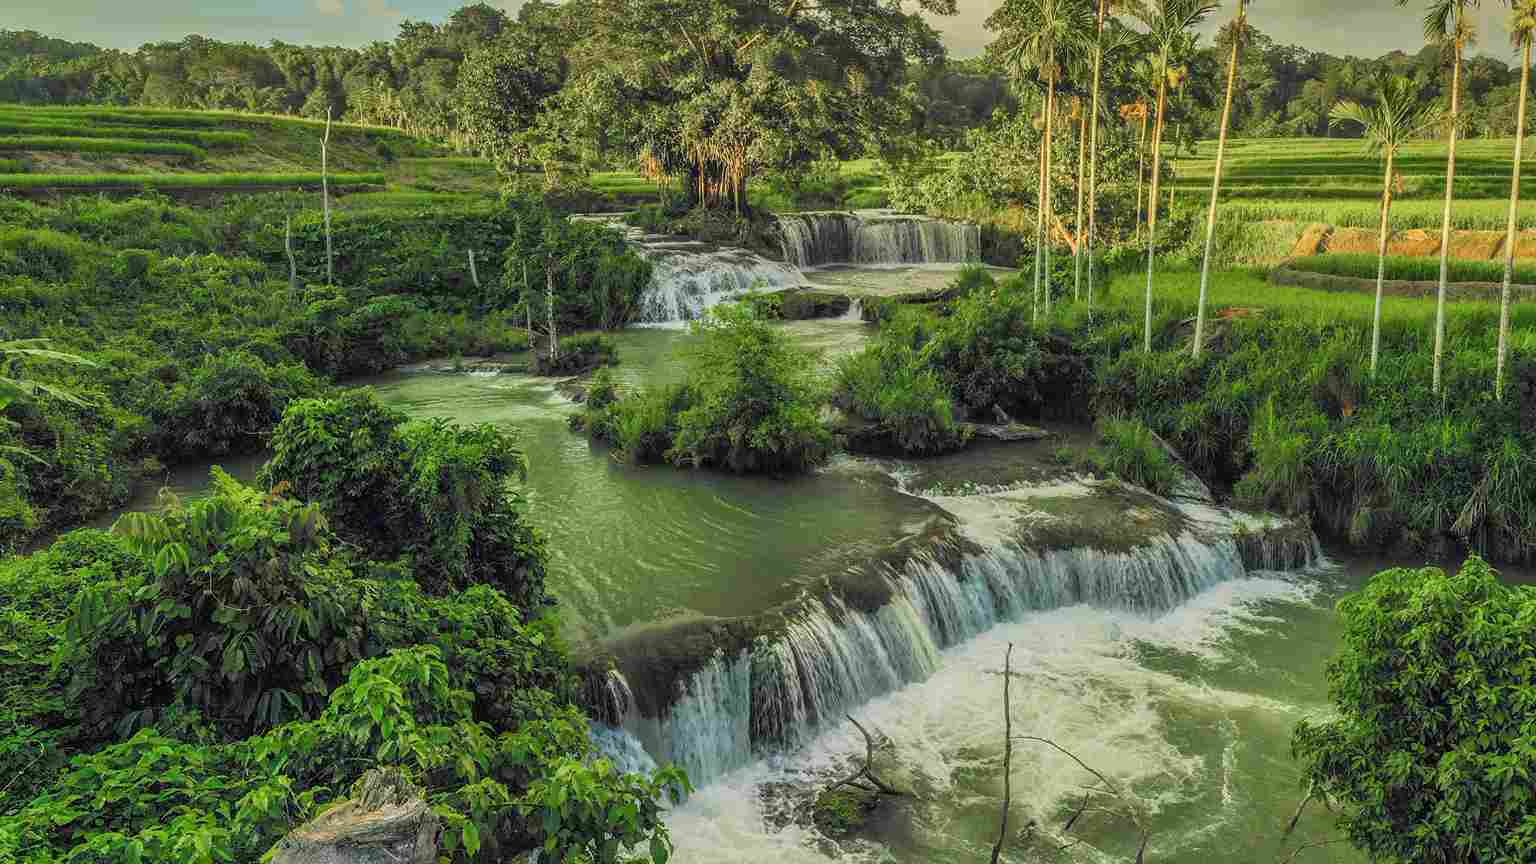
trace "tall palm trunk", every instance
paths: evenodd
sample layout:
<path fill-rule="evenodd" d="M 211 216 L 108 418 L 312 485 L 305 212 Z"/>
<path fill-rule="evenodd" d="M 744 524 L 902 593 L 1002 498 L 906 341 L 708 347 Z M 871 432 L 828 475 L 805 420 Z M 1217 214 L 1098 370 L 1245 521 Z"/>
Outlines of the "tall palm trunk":
<path fill-rule="evenodd" d="M 1243 31 L 1246 0 L 1239 0 L 1229 65 L 1227 86 L 1221 124 L 1207 223 L 1207 231 L 1192 352 L 1196 360 L 1200 357 L 1203 347 L 1209 279 L 1220 188 L 1238 67 L 1239 51 Z"/>
<path fill-rule="evenodd" d="M 1047 150 L 1044 144 L 1044 107 L 1046 101 L 1042 100 L 1042 142 L 1038 156 L 1037 211 L 1037 229 L 1035 239 L 1034 286 L 1032 301 L 1032 320 L 1038 320 L 1040 305 L 1042 266 L 1044 247 L 1047 190 L 1046 183 L 1046 162 Z"/>
<path fill-rule="evenodd" d="M 1370 371 L 1373 379 L 1377 371 L 1380 346 L 1381 324 L 1387 251 L 1390 234 L 1390 212 L 1393 198 L 1392 186 L 1395 151 L 1392 147 L 1388 147 L 1384 183 L 1378 254 L 1378 271 L 1373 318 Z"/>
<path fill-rule="evenodd" d="M 1096 231 L 1097 196 L 1098 138 L 1099 108 L 1102 78 L 1103 38 L 1109 0 L 1100 0 L 1099 7 L 1097 36 L 1089 117 L 1090 161 L 1089 176 L 1088 228 L 1086 236 L 1088 277 L 1087 292 L 1087 301 L 1091 311 L 1094 298 L 1094 243 Z"/>
<path fill-rule="evenodd" d="M 1495 396 L 1502 401 L 1504 390 L 1504 381 L 1508 350 L 1511 297 L 1511 287 L 1516 249 L 1516 236 L 1523 152 L 1527 114 L 1527 107 L 1532 59 L 1532 39 L 1528 36 L 1523 40 L 1523 64 L 1514 155 L 1514 163 L 1505 249 L 1505 264 L 1503 277 L 1496 368 Z"/>
<path fill-rule="evenodd" d="M 1079 154 L 1077 184 L 1077 203 L 1075 220 L 1073 230 L 1076 236 L 1074 247 L 1074 302 L 1080 302 L 1083 272 L 1082 267 L 1082 256 L 1084 251 L 1083 230 L 1085 198 L 1085 184 L 1087 153 L 1087 117 L 1082 115 L 1079 119 L 1077 135 L 1079 144 Z M 1081 102 L 1077 101 L 1077 106 L 1081 109 Z"/>
<path fill-rule="evenodd" d="M 1144 311 L 1144 350 L 1149 354 L 1152 350 L 1152 298 L 1155 261 L 1156 231 L 1161 172 L 1160 167 L 1160 153 L 1166 110 L 1167 90 L 1168 53 L 1165 49 L 1160 59 L 1160 77 L 1157 104 L 1157 119 L 1154 127 L 1151 172 L 1151 189 L 1149 198 L 1147 278 Z"/>
<path fill-rule="evenodd" d="M 1141 113 L 1141 126 L 1138 144 L 1138 171 L 1135 237 L 1139 241 L 1141 237 L 1145 209 L 1143 200 L 1146 156 L 1146 145 L 1149 121 L 1151 114 L 1150 106 L 1144 106 Z"/>
<path fill-rule="evenodd" d="M 1044 311 L 1048 317 L 1052 307 L 1051 264 L 1052 250 L 1051 235 L 1054 213 L 1054 200 L 1051 174 L 1053 167 L 1053 143 L 1056 79 L 1053 50 L 1050 56 L 1051 69 L 1048 75 L 1047 109 L 1046 114 L 1044 148 L 1045 153 L 1046 211 L 1046 228 L 1044 250 Z"/>
<path fill-rule="evenodd" d="M 1460 78 L 1463 46 L 1458 37 L 1454 45 L 1454 62 L 1449 135 L 1449 143 L 1440 250 L 1440 267 L 1435 329 L 1432 392 L 1439 395 L 1442 379 L 1443 354 L 1445 333 L 1445 317 L 1453 204 L 1460 103 Z M 1456 33 L 1461 33 L 1461 12 L 1457 10 Z"/>

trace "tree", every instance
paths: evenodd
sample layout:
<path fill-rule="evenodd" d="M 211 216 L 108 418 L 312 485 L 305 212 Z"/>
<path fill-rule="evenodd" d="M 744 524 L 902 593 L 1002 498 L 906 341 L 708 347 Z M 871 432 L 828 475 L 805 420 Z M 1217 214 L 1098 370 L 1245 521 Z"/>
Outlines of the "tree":
<path fill-rule="evenodd" d="M 1453 66 L 1449 113 L 1447 127 L 1448 149 L 1440 249 L 1440 267 L 1435 329 L 1432 391 L 1438 394 L 1441 386 L 1445 327 L 1445 309 L 1447 292 L 1458 135 L 1463 118 L 1461 112 L 1462 68 L 1465 51 L 1475 40 L 1474 24 L 1466 15 L 1467 10 L 1479 6 L 1478 0 L 1430 0 L 1424 19 L 1424 33 L 1427 41 L 1439 45 L 1450 54 Z M 1410 0 L 1395 0 L 1399 6 L 1406 6 Z"/>
<path fill-rule="evenodd" d="M 829 153 L 851 157 L 884 130 L 912 122 L 904 85 L 909 61 L 932 63 L 944 55 L 937 35 L 918 12 L 857 0 L 781 0 L 752 4 L 723 0 L 575 0 L 562 8 L 573 32 L 570 79 L 542 116 L 536 134 L 547 151 L 565 158 L 593 155 L 652 165 L 683 180 L 696 204 L 712 207 L 734 206 L 745 200 L 749 180 L 768 170 L 793 170 Z M 920 12 L 954 14 L 954 0 L 922 0 Z"/>
<path fill-rule="evenodd" d="M 1315 795 L 1340 806 L 1339 822 L 1351 843 L 1375 860 L 1448 864 L 1530 860 L 1536 851 L 1536 802 L 1529 785 L 1536 768 L 1536 749 L 1531 742 L 1531 716 L 1536 690 L 1536 588 L 1507 586 L 1487 563 L 1474 556 L 1453 576 L 1437 568 L 1388 570 L 1375 576 L 1360 593 L 1345 598 L 1338 607 L 1344 630 L 1341 650 L 1326 669 L 1336 718 L 1299 723 L 1291 746 Z"/>
<path fill-rule="evenodd" d="M 1242 47 L 1248 37 L 1246 14 L 1247 0 L 1238 0 L 1238 7 L 1235 17 L 1223 34 L 1231 43 L 1226 93 L 1222 115 L 1207 221 L 1205 250 L 1203 256 L 1200 289 L 1192 351 L 1197 360 L 1202 352 L 1211 261 L 1221 180 L 1234 95 L 1238 78 L 1238 65 Z"/>
<path fill-rule="evenodd" d="M 1514 0 L 1509 26 L 1513 43 L 1522 51 L 1522 65 L 1515 139 L 1509 214 L 1505 244 L 1505 266 L 1503 275 L 1496 369 L 1495 398 L 1502 400 L 1509 341 L 1511 290 L 1513 274 L 1522 164 L 1532 59 L 1532 44 L 1536 37 L 1536 0 Z"/>
<path fill-rule="evenodd" d="M 1086 237 L 1088 280 L 1088 303 L 1091 308 L 1094 294 L 1093 252 L 1097 226 L 1099 150 L 1099 125 L 1103 78 L 1103 63 L 1106 56 L 1114 54 L 1138 40 L 1121 27 L 1114 42 L 1106 45 L 1106 25 L 1114 0 L 1098 0 L 1098 5 L 1089 114 L 1089 135 L 1088 226 Z"/>
<path fill-rule="evenodd" d="M 1387 246 L 1390 234 L 1390 218 L 1395 177 L 1394 163 L 1403 144 L 1440 123 L 1443 116 L 1437 105 L 1421 105 L 1417 92 L 1417 88 L 1408 78 L 1401 76 L 1383 76 L 1378 86 L 1377 103 L 1369 107 L 1353 101 L 1341 102 L 1332 109 L 1331 116 L 1334 121 L 1355 123 L 1362 127 L 1369 152 L 1379 155 L 1385 162 L 1378 250 L 1378 272 L 1372 334 L 1370 370 L 1374 377 L 1378 367 Z"/>
<path fill-rule="evenodd" d="M 987 20 L 987 26 L 1001 34 L 995 49 L 1018 73 L 1031 69 L 1045 88 L 1042 111 L 1044 138 L 1041 148 L 1040 171 L 1040 194 L 1037 210 L 1035 292 L 1038 301 L 1044 274 L 1044 304 L 1047 315 L 1050 310 L 1050 221 L 1052 210 L 1050 178 L 1056 91 L 1061 68 L 1072 53 L 1086 46 L 1089 32 L 1095 27 L 1092 12 L 1081 0 L 1008 0 Z"/>
<path fill-rule="evenodd" d="M 1172 72 L 1171 61 L 1174 50 L 1186 37 L 1189 31 L 1211 14 L 1218 4 L 1209 0 L 1154 0 L 1144 6 L 1137 7 L 1135 13 L 1148 28 L 1150 38 L 1158 50 L 1156 120 L 1153 137 L 1151 197 L 1148 214 L 1148 251 L 1144 322 L 1144 351 L 1151 353 L 1152 298 L 1156 240 L 1156 227 L 1161 174 L 1161 145 L 1168 107 L 1168 91 Z"/>

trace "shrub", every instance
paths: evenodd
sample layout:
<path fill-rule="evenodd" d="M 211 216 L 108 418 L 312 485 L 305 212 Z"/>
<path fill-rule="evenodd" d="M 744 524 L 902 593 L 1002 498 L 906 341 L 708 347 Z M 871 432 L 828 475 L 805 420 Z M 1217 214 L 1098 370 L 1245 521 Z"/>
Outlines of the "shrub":
<path fill-rule="evenodd" d="M 927 365 L 922 351 L 928 339 L 921 314 L 910 310 L 884 326 L 879 338 L 860 352 L 839 360 L 834 387 L 834 402 L 846 412 L 880 425 L 900 451 L 914 455 L 933 455 L 959 448 L 966 440 L 963 428 L 955 421 L 953 404 L 941 377 Z"/>
<path fill-rule="evenodd" d="M 428 593 L 443 594 L 477 584 L 492 584 L 531 618 L 546 604 L 543 540 L 522 515 L 523 495 L 512 483 L 526 468 L 511 435 L 490 425 L 463 428 L 438 420 L 407 421 L 404 415 L 382 406 L 368 393 L 353 392 L 337 398 L 300 400 L 291 406 L 272 435 L 273 456 L 259 475 L 263 485 L 285 487 L 303 498 L 323 505 L 340 537 L 367 549 L 379 560 L 405 560 L 413 568 L 417 580 Z"/>
<path fill-rule="evenodd" d="M 1138 420 L 1118 419 L 1107 419 L 1099 422 L 1096 428 L 1101 442 L 1087 454 L 1087 464 L 1099 471 L 1140 486 L 1159 495 L 1168 495 L 1178 484 L 1182 471 L 1149 428 Z"/>
<path fill-rule="evenodd" d="M 267 446 L 267 437 L 291 401 L 320 393 L 324 386 L 304 367 L 293 363 L 271 366 L 252 354 L 239 351 L 207 357 L 169 392 L 166 402 L 154 408 L 156 449 L 169 459 L 193 460 L 219 456 L 258 452 Z"/>
<path fill-rule="evenodd" d="M 1338 603 L 1344 632 L 1340 653 L 1327 666 L 1330 696 L 1338 716 L 1332 720 L 1304 720 L 1296 728 L 1292 747 L 1316 793 L 1340 808 L 1339 822 L 1350 842 L 1375 860 L 1461 862 L 1529 859 L 1536 822 L 1536 805 L 1524 791 L 1531 766 L 1528 707 L 1536 691 L 1532 659 L 1536 654 L 1530 622 L 1536 617 L 1536 590 L 1505 585 L 1487 564 L 1474 556 L 1454 576 L 1436 568 L 1390 570 L 1376 575 L 1362 591 Z"/>
<path fill-rule="evenodd" d="M 618 362 L 617 348 L 611 339 L 601 334 L 580 334 L 559 339 L 559 356 L 553 359 L 545 352 L 536 352 L 533 364 L 536 374 L 546 375 L 577 374 L 596 367 L 610 365 Z"/>
<path fill-rule="evenodd" d="M 717 467 L 737 473 L 804 471 L 826 459 L 833 445 L 830 433 L 818 416 L 822 397 L 815 374 L 815 356 L 794 346 L 786 335 L 756 317 L 746 307 L 727 304 L 693 327 L 702 340 L 686 351 L 688 406 L 677 415 L 677 436 L 668 458 L 679 464 Z"/>

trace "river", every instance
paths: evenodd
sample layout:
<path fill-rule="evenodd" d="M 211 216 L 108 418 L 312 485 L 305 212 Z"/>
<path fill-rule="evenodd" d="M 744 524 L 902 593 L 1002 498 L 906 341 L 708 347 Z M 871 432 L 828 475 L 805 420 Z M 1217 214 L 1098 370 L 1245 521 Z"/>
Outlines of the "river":
<path fill-rule="evenodd" d="M 1146 862 L 1274 861 L 1299 842 L 1332 836 L 1330 816 L 1313 808 L 1285 847 L 1279 835 L 1303 793 L 1288 745 L 1296 721 L 1328 714 L 1324 666 L 1339 644 L 1336 599 L 1392 563 L 1320 548 L 1281 521 L 1064 476 L 1050 454 L 1062 443 L 1081 443 L 1086 431 L 1063 429 L 1057 441 L 983 446 L 941 460 L 910 462 L 841 456 L 806 478 L 772 479 L 622 464 L 565 425 L 572 407 L 553 380 L 524 375 L 403 371 L 362 383 L 407 414 L 514 428 L 528 458 L 530 517 L 550 538 L 549 582 L 570 640 L 584 656 L 603 648 L 618 664 L 604 681 L 616 699 L 596 733 L 604 748 L 634 768 L 673 758 L 687 766 L 700 789 L 668 816 L 678 862 L 973 862 L 987 859 L 1003 795 L 1003 658 L 1011 644 L 1014 734 L 1048 737 L 1128 790 L 1124 807 L 1102 799 L 1065 834 L 1061 829 L 1092 779 L 1066 757 L 1035 742 L 1015 745 L 1011 773 L 1013 832 L 1036 823 L 1031 840 L 1013 844 L 1006 861 L 1132 861 L 1142 832 L 1118 811 L 1130 806 L 1148 835 Z M 875 240 L 804 233 L 858 231 L 846 218 L 807 217 L 785 256 L 814 270 L 767 264 L 749 254 L 652 240 L 650 254 L 672 260 L 646 307 L 671 324 L 617 333 L 622 387 L 664 383 L 680 375 L 676 351 L 693 337 L 677 326 L 762 271 L 871 295 L 943 281 L 954 265 L 906 259 L 963 253 L 970 240 L 920 224 L 879 222 Z M 814 786 L 845 774 L 865 744 L 845 712 L 894 744 L 890 762 L 916 794 L 889 806 L 856 838 L 828 838 L 811 826 L 807 811 Z M 820 351 L 826 364 L 864 344 L 870 329 L 852 317 L 782 324 L 797 343 Z M 649 664 L 698 632 L 735 635 L 674 677 L 644 675 Z M 1344 844 L 1305 852 L 1307 862 L 1362 861 Z M 880 258 L 880 266 L 837 266 L 836 254 Z M 175 485 L 195 495 L 197 480 L 177 475 Z"/>

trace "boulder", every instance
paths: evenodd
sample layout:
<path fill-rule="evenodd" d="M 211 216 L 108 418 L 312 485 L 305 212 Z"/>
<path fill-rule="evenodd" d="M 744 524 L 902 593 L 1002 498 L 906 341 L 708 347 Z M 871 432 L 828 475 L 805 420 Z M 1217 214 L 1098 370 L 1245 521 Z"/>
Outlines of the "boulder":
<path fill-rule="evenodd" d="M 332 807 L 288 834 L 272 851 L 271 864 L 434 864 L 438 857 L 439 818 L 425 801 L 423 791 L 408 780 L 400 769 L 371 769 L 353 786 L 352 797 Z"/>

